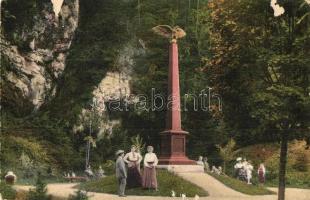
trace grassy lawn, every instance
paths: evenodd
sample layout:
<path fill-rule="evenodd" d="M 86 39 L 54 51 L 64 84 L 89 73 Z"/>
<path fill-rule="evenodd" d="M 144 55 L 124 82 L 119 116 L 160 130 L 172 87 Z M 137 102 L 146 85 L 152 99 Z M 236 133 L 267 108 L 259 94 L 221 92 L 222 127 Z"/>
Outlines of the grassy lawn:
<path fill-rule="evenodd" d="M 68 181 L 62 177 L 48 177 L 50 178 L 45 178 L 43 179 L 46 184 L 59 183 L 66 183 L 70 182 Z M 16 184 L 19 185 L 35 185 L 36 181 L 36 178 L 28 179 L 22 178 L 18 178 Z"/>
<path fill-rule="evenodd" d="M 292 179 L 287 178 L 286 185 L 287 188 L 295 188 L 306 189 L 310 189 L 310 179 L 303 178 L 296 180 L 297 179 L 290 180 Z M 265 185 L 268 187 L 278 187 L 278 179 L 272 179 L 274 180 L 269 180 Z"/>
<path fill-rule="evenodd" d="M 246 183 L 236 179 L 228 176 L 219 175 L 211 174 L 212 173 L 208 174 L 212 176 L 227 186 L 239 192 L 250 195 L 262 195 L 275 194 L 275 192 L 268 190 L 266 187 L 257 185 L 249 185 Z"/>
<path fill-rule="evenodd" d="M 286 175 L 286 187 L 293 188 L 310 189 L 310 171 L 306 172 L 288 171 Z M 268 179 L 266 182 L 266 186 L 271 187 L 278 187 L 278 177 L 276 177 L 272 179 Z"/>
<path fill-rule="evenodd" d="M 128 189 L 126 191 L 126 195 L 149 196 L 171 196 L 171 191 L 174 190 L 178 197 L 181 193 L 185 193 L 189 197 L 194 197 L 196 194 L 200 196 L 208 196 L 207 192 L 201 188 L 167 171 L 163 170 L 158 170 L 157 176 L 158 180 L 159 187 L 159 191 L 149 190 L 140 188 Z M 80 188 L 87 191 L 92 192 L 108 193 L 113 194 L 117 194 L 117 184 L 116 179 L 114 175 L 112 175 L 99 180 L 81 183 Z"/>

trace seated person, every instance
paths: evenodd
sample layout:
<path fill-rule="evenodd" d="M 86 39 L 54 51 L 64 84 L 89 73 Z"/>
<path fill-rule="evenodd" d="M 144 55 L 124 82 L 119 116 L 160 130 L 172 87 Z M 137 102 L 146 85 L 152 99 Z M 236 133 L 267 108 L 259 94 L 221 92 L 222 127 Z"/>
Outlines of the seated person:
<path fill-rule="evenodd" d="M 97 174 L 99 178 L 101 178 L 105 177 L 105 173 L 101 166 L 100 165 L 97 173 Z"/>
<path fill-rule="evenodd" d="M 210 172 L 210 167 L 209 166 L 208 159 L 209 158 L 205 157 L 203 158 L 204 168 L 207 172 Z"/>
<path fill-rule="evenodd" d="M 92 170 L 90 165 L 88 165 L 87 170 L 86 168 L 85 172 L 87 176 L 87 177 L 92 178 L 94 177 L 94 174 Z"/>
<path fill-rule="evenodd" d="M 16 182 L 17 178 L 15 174 L 11 171 L 9 171 L 5 176 L 5 180 L 7 184 L 14 184 Z"/>
<path fill-rule="evenodd" d="M 203 157 L 201 156 L 200 155 L 197 162 L 196 160 L 197 165 L 199 165 L 204 166 Z"/>

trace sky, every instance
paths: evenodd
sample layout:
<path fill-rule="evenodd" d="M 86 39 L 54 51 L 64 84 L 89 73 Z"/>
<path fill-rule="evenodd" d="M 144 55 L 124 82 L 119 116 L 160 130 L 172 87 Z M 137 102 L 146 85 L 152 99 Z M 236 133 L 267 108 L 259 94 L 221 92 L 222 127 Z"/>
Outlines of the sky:
<path fill-rule="evenodd" d="M 51 1 L 53 5 L 53 9 L 56 17 L 57 17 L 60 11 L 64 0 L 51 0 Z"/>

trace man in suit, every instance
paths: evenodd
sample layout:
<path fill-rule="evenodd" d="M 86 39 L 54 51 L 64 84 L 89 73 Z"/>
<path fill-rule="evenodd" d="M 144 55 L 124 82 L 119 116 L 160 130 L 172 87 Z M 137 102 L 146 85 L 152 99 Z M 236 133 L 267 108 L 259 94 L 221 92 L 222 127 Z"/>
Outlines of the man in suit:
<path fill-rule="evenodd" d="M 125 193 L 126 183 L 127 173 L 125 163 L 123 159 L 124 157 L 124 151 L 122 150 L 118 150 L 116 153 L 117 157 L 116 164 L 116 177 L 118 180 L 119 190 L 118 190 L 120 198 L 121 197 L 125 197 Z"/>

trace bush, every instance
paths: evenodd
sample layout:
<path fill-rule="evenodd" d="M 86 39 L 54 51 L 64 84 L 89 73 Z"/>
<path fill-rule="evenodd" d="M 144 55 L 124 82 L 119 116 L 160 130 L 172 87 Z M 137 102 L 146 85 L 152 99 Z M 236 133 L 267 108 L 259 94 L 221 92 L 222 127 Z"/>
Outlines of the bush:
<path fill-rule="evenodd" d="M 266 178 L 268 181 L 273 180 L 278 178 L 279 168 L 279 158 L 278 154 L 275 154 L 272 156 L 267 160 L 266 160 L 265 164 L 266 170 Z"/>
<path fill-rule="evenodd" d="M 298 172 L 288 172 L 286 176 L 286 185 L 289 187 L 306 188 L 310 189 L 310 173 Z"/>
<path fill-rule="evenodd" d="M 298 170 L 296 171 L 304 172 L 308 171 L 308 167 L 309 159 L 305 153 L 300 152 L 300 153 L 297 154 L 296 157 L 295 163 L 293 165 L 293 169 Z"/>
<path fill-rule="evenodd" d="M 114 174 L 115 172 L 115 162 L 111 160 L 108 160 L 108 161 L 104 163 L 102 167 L 106 174 L 109 175 Z"/>
<path fill-rule="evenodd" d="M 0 192 L 2 195 L 3 199 L 14 200 L 16 195 L 16 191 L 9 185 L 5 183 L 0 183 Z"/>
<path fill-rule="evenodd" d="M 27 200 L 51 200 L 51 196 L 49 195 L 47 195 L 46 183 L 43 182 L 42 179 L 41 175 L 38 175 L 37 181 L 36 184 L 36 188 L 34 190 L 30 190 L 27 196 Z"/>
<path fill-rule="evenodd" d="M 87 200 L 90 198 L 87 196 L 87 192 L 82 190 L 78 190 L 75 195 L 70 195 L 69 200 Z"/>

